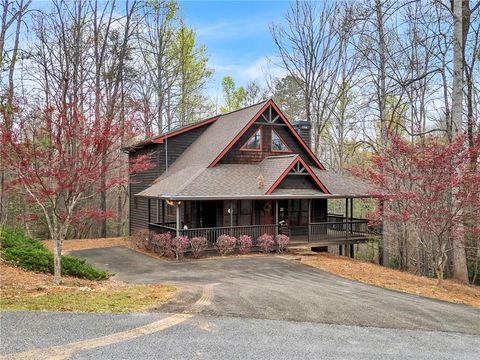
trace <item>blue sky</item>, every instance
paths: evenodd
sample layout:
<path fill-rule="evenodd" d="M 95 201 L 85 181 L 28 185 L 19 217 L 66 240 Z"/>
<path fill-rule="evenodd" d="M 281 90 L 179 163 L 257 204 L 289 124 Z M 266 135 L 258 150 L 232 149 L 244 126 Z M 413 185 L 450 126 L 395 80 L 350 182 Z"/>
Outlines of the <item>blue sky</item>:
<path fill-rule="evenodd" d="M 283 15 L 289 5 L 289 1 L 236 1 L 220 0 L 212 1 L 190 0 L 185 1 L 179 0 L 181 14 L 188 26 L 197 30 L 197 43 L 206 45 L 209 58 L 209 65 L 214 71 L 214 76 L 208 87 L 208 94 L 215 99 L 217 92 L 221 98 L 221 81 L 224 76 L 229 75 L 233 77 L 237 85 L 243 85 L 254 80 L 263 85 L 265 81 L 265 71 L 267 70 L 273 75 L 280 75 L 282 71 L 268 60 L 274 57 L 276 51 L 268 26 L 273 22 L 282 22 Z M 34 0 L 34 8 L 48 8 L 51 4 L 50 0 Z M 123 3 L 123 0 L 119 0 L 118 3 Z"/>
<path fill-rule="evenodd" d="M 256 80 L 263 85 L 265 76 L 265 69 L 276 75 L 279 70 L 267 60 L 275 55 L 276 50 L 269 31 L 269 24 L 273 22 L 281 22 L 289 3 L 285 1 L 195 1 L 180 1 L 182 14 L 189 26 L 195 28 L 197 32 L 197 39 L 200 44 L 206 45 L 210 61 L 210 66 L 215 72 L 209 91 L 213 96 L 217 88 L 221 94 L 221 79 L 226 75 L 231 75 L 238 85 L 244 85 L 249 81 Z"/>

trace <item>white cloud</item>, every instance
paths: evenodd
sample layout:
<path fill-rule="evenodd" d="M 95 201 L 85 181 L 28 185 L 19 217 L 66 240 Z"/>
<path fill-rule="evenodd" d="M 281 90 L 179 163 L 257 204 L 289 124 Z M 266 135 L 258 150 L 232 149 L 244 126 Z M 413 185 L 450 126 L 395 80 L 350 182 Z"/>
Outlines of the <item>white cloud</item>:
<path fill-rule="evenodd" d="M 282 69 L 271 60 L 273 56 L 264 56 L 257 58 L 252 61 L 239 64 L 226 63 L 228 59 L 218 59 L 209 65 L 215 70 L 216 75 L 223 79 L 223 76 L 229 75 L 233 77 L 239 85 L 243 85 L 251 81 L 256 81 L 262 83 L 267 77 L 281 77 L 285 75 L 285 71 Z"/>

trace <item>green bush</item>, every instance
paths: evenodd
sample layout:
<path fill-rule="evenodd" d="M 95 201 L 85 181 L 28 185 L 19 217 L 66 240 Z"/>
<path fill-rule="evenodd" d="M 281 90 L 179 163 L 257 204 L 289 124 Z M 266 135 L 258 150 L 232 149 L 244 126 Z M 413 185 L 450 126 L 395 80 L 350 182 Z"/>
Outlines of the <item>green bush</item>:
<path fill-rule="evenodd" d="M 106 271 L 95 268 L 89 264 L 83 259 L 79 259 L 74 257 L 66 256 L 62 256 L 62 274 L 67 275 L 85 278 L 92 280 L 102 280 L 108 278 L 109 275 Z"/>
<path fill-rule="evenodd" d="M 42 242 L 28 237 L 25 234 L 21 229 L 0 228 L 0 245 L 2 249 L 12 248 L 16 248 L 25 247 L 39 249 L 46 249 Z"/>
<path fill-rule="evenodd" d="M 26 237 L 21 230 L 3 229 L 0 232 L 0 243 L 2 250 L 1 255 L 4 260 L 14 263 L 18 266 L 26 270 L 54 274 L 53 255 L 40 241 Z M 67 275 L 94 280 L 100 280 L 108 278 L 109 274 L 105 271 L 93 267 L 84 260 L 68 256 L 62 256 L 61 262 L 62 270 L 62 275 Z"/>
<path fill-rule="evenodd" d="M 18 266 L 26 270 L 33 271 L 48 273 L 53 273 L 53 254 L 45 249 L 40 249 L 25 247 L 10 247 L 2 252 L 2 258 L 7 261 L 14 263 Z"/>

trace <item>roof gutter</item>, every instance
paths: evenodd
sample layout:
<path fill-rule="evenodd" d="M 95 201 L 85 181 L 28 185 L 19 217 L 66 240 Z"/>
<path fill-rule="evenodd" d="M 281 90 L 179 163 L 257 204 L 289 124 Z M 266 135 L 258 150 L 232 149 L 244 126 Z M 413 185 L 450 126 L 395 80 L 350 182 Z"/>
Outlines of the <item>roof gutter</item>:
<path fill-rule="evenodd" d="M 286 194 L 280 195 L 247 195 L 235 196 L 229 195 L 207 196 L 180 196 L 170 195 L 146 196 L 135 194 L 134 196 L 146 198 L 163 199 L 175 201 L 196 200 L 231 200 L 229 199 L 238 200 L 262 200 L 285 199 L 329 199 L 352 198 L 380 198 L 382 195 L 364 194 L 333 194 L 311 195 L 290 195 Z"/>

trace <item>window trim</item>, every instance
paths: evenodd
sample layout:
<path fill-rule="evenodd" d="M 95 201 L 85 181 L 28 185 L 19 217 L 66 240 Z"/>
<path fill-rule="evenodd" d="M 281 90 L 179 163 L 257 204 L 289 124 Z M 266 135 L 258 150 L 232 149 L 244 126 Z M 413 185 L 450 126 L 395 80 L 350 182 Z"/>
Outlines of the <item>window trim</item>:
<path fill-rule="evenodd" d="M 240 149 L 240 151 L 255 152 L 262 152 L 263 150 L 263 128 L 261 125 L 245 142 Z M 260 133 L 260 141 L 259 148 L 252 149 L 248 148 L 245 148 L 245 147 L 250 141 L 259 131 Z"/>
<path fill-rule="evenodd" d="M 289 153 L 293 152 L 291 150 L 284 140 L 278 133 L 275 129 L 272 128 L 270 150 L 272 151 L 270 152 L 281 153 Z M 286 148 L 286 150 L 275 150 L 273 147 L 273 136 L 274 132 L 281 142 Z"/>

